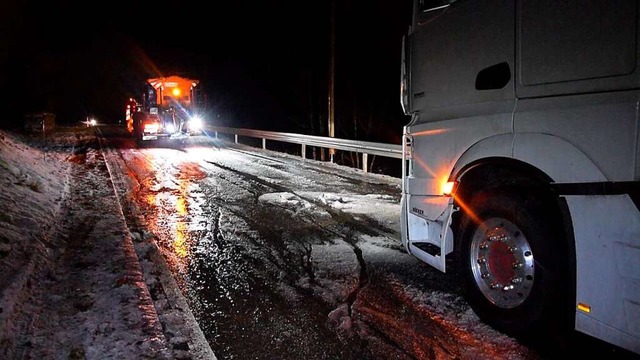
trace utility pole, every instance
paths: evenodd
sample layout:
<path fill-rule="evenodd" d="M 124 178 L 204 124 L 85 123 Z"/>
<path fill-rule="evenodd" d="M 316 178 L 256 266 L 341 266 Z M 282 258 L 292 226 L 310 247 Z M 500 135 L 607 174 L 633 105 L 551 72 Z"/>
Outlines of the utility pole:
<path fill-rule="evenodd" d="M 332 0 L 331 5 L 331 18 L 330 41 L 329 87 L 328 106 L 328 137 L 335 137 L 335 122 L 334 117 L 335 111 L 335 103 L 334 99 L 335 91 L 334 79 L 335 75 L 335 6 L 335 0 Z M 330 160 L 333 164 L 334 159 L 335 149 L 329 148 Z"/>

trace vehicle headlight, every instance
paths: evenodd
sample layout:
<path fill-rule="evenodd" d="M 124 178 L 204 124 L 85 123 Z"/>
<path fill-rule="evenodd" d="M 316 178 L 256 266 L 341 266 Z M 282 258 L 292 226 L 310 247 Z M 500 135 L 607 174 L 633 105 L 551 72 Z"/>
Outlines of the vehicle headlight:
<path fill-rule="evenodd" d="M 166 131 L 169 133 L 174 133 L 175 131 L 175 126 L 173 124 L 169 123 L 167 123 L 165 127 Z"/>
<path fill-rule="evenodd" d="M 191 118 L 189 122 L 189 128 L 192 130 L 201 130 L 203 125 L 203 122 L 201 117 L 199 116 L 195 116 Z"/>

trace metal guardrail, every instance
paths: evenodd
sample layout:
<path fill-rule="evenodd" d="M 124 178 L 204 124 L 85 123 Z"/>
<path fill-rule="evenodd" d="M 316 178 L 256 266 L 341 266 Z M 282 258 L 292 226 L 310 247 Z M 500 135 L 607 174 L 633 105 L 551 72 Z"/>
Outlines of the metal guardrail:
<path fill-rule="evenodd" d="M 362 171 L 368 172 L 368 154 L 393 158 L 402 159 L 402 145 L 398 144 L 380 143 L 318 136 L 257 130 L 249 129 L 221 127 L 214 126 L 207 129 L 214 132 L 217 139 L 219 133 L 234 135 L 235 143 L 238 143 L 238 136 L 242 136 L 262 139 L 262 148 L 266 150 L 266 140 L 270 140 L 289 143 L 301 144 L 301 156 L 306 159 L 306 147 L 310 146 L 354 152 L 362 154 Z"/>

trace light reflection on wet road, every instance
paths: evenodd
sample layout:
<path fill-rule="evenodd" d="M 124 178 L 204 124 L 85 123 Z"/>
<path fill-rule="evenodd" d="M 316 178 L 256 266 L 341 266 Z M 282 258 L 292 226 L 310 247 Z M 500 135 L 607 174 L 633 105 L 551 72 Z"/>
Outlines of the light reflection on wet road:
<path fill-rule="evenodd" d="M 210 145 L 202 148 L 191 147 L 175 148 L 149 146 L 141 149 L 121 147 L 119 152 L 137 186 L 134 197 L 149 230 L 154 233 L 205 335 L 219 359 L 478 359 L 540 359 L 536 352 L 481 324 L 462 299 L 449 274 L 439 273 L 405 254 L 399 243 L 398 228 L 400 180 L 372 176 L 285 156 L 270 158 L 263 154 L 253 154 Z M 379 213 L 370 213 L 357 207 L 365 201 Z"/>

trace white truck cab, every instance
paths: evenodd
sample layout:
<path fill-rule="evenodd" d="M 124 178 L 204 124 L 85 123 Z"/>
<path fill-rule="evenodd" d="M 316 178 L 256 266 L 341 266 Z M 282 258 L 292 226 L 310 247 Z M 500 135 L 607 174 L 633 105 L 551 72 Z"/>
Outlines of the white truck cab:
<path fill-rule="evenodd" d="M 509 1 L 467 0 L 415 0 L 411 30 L 404 40 L 401 89 L 402 107 L 412 120 L 404 129 L 403 189 L 401 223 L 403 245 L 409 253 L 443 272 L 453 269 L 460 275 L 470 306 L 485 322 L 512 335 L 545 329 L 553 333 L 575 330 L 640 354 L 640 117 L 639 3 L 635 0 L 588 1 L 521 0 Z"/>

